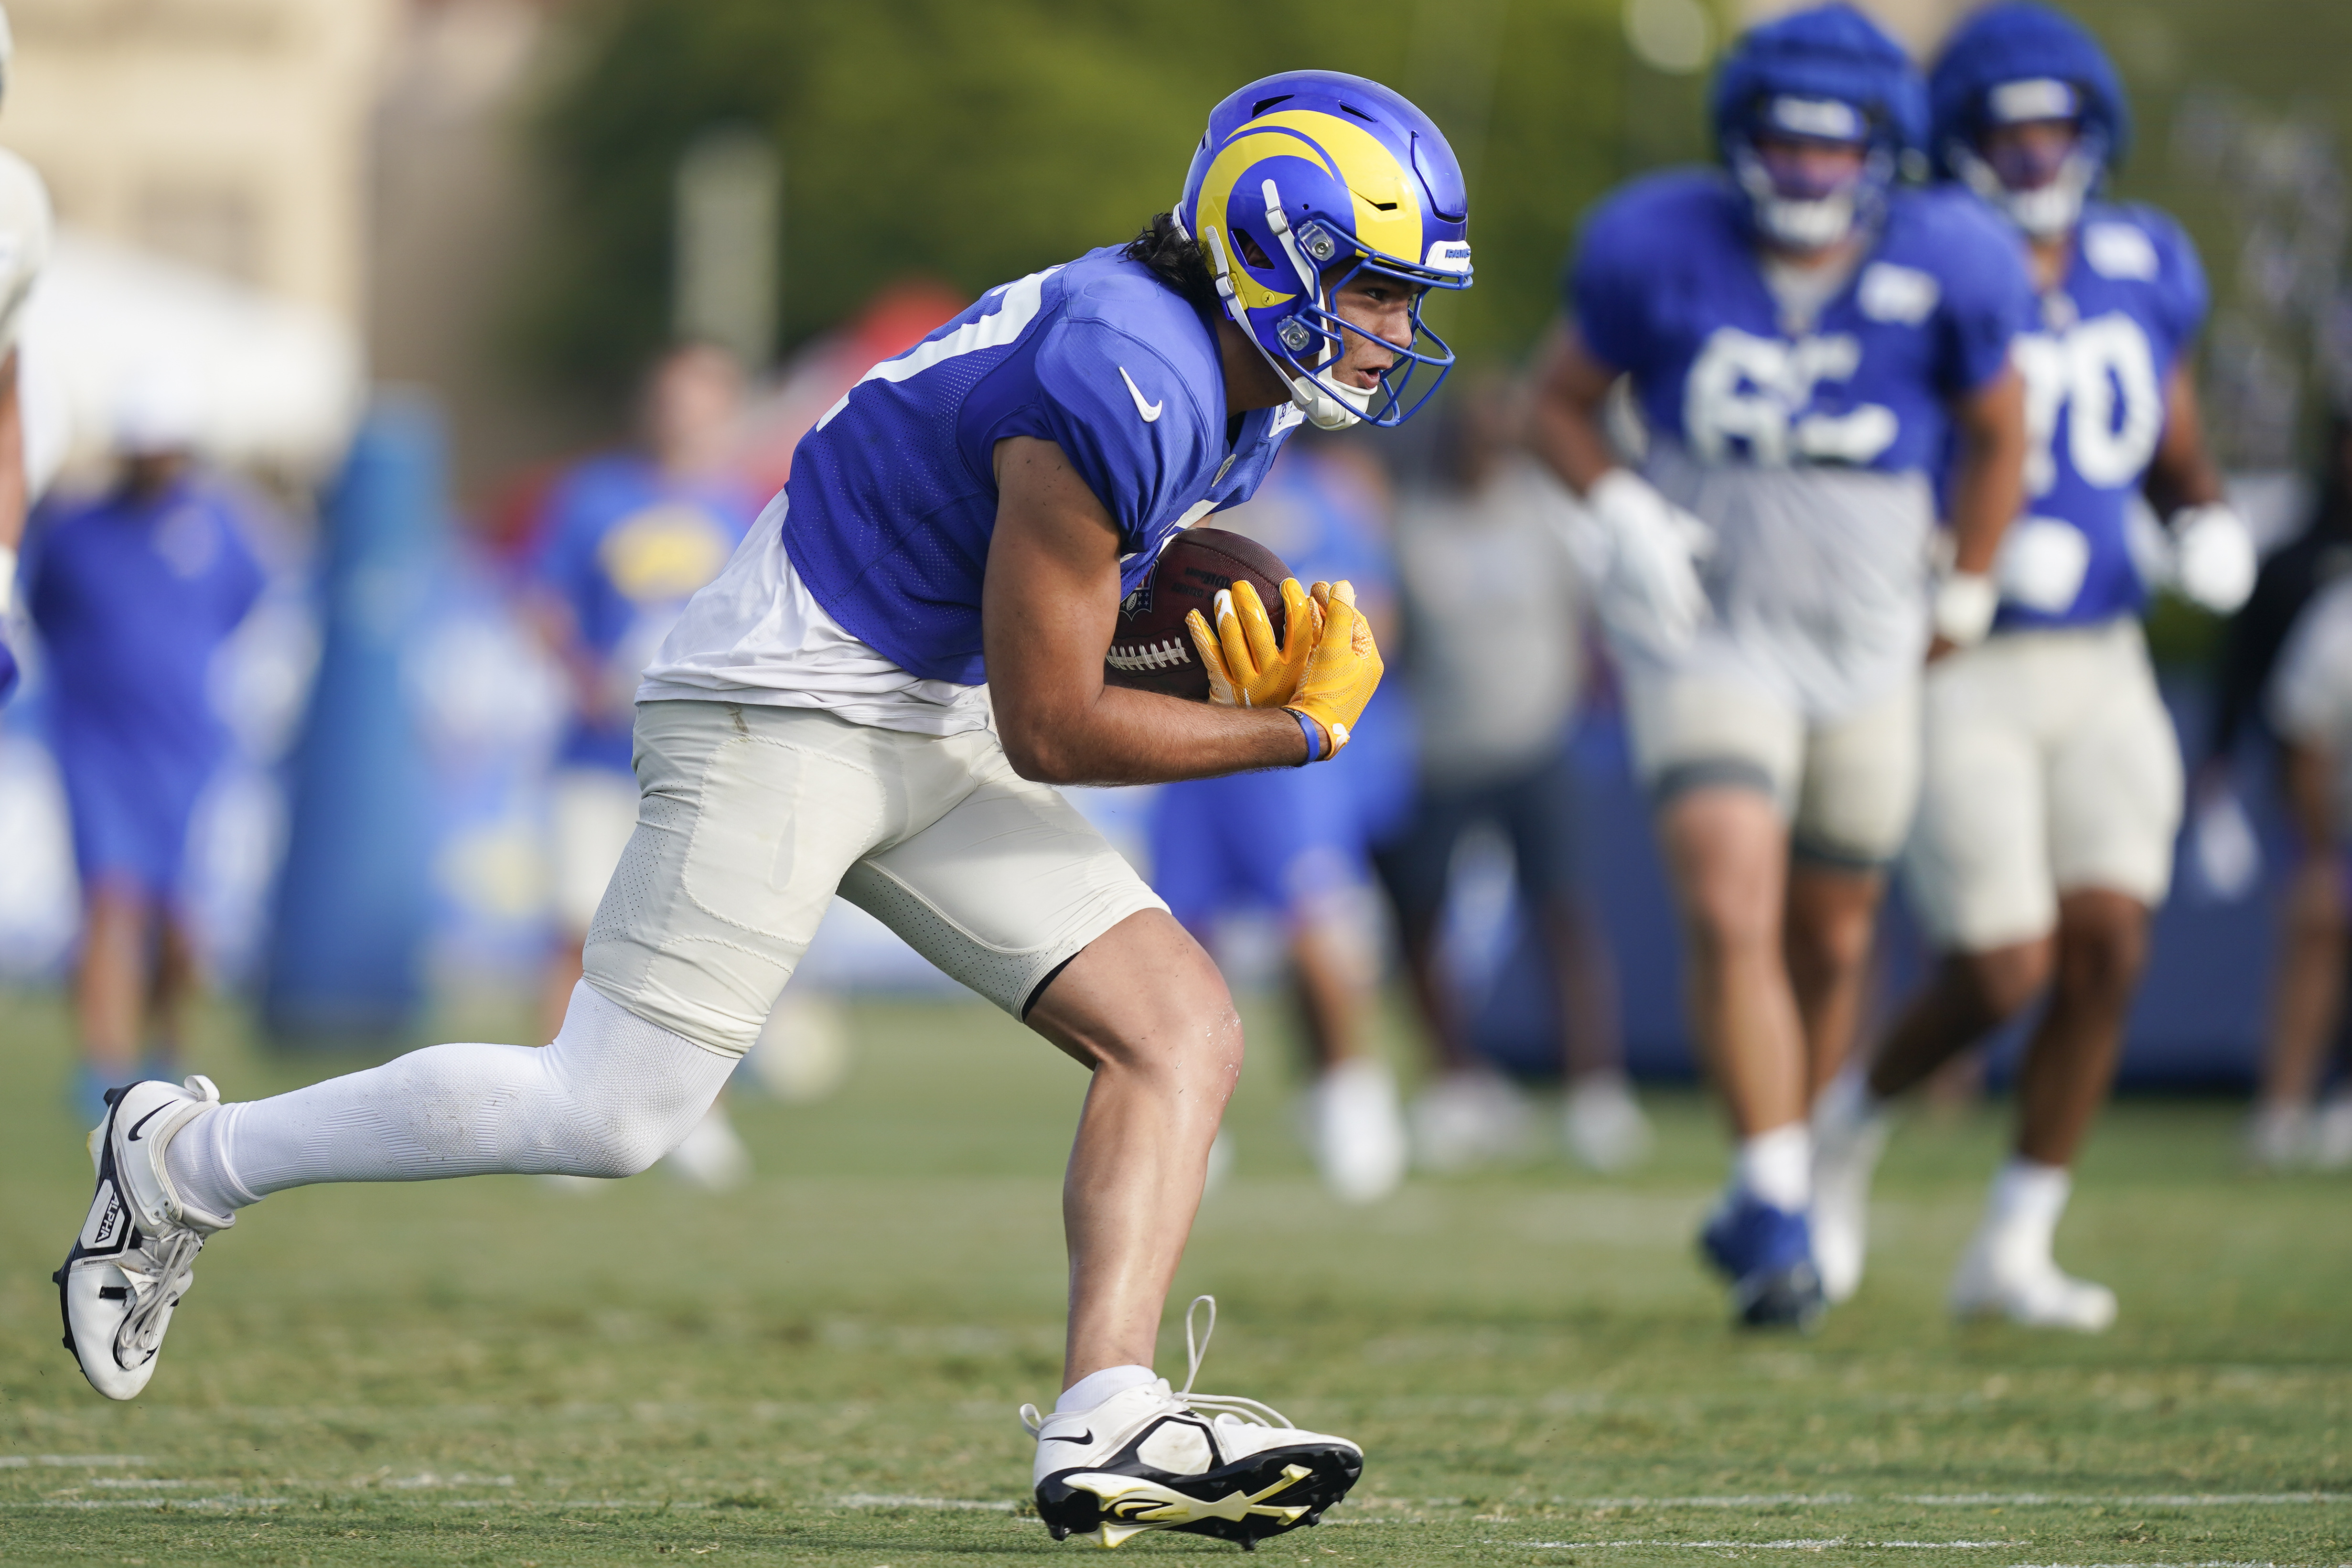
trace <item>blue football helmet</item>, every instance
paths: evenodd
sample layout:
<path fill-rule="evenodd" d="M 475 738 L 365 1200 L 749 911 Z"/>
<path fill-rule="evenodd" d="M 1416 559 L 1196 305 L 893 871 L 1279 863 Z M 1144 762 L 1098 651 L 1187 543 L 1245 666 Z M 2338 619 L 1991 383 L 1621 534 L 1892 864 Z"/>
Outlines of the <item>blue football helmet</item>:
<path fill-rule="evenodd" d="M 1857 226 L 1876 223 L 1889 190 L 1916 155 L 1927 131 L 1926 98 L 1917 73 L 1902 47 L 1860 11 L 1839 0 L 1762 24 L 1739 38 L 1717 72 L 1711 97 L 1711 119 L 1719 155 L 1748 200 L 1755 231 L 1770 242 L 1806 250 L 1838 243 Z M 1757 143 L 1764 138 L 1850 144 L 1864 152 L 1860 179 L 1833 188 L 1811 188 L 1769 166 Z"/>
<path fill-rule="evenodd" d="M 1420 319 L 1423 290 L 1466 289 L 1472 281 L 1465 182 L 1457 161 L 1435 124 L 1401 95 L 1365 79 L 1331 71 L 1294 71 L 1254 81 L 1216 106 L 1189 171 L 1174 216 L 1205 258 L 1224 310 L 1282 378 L 1297 407 L 1315 426 L 1332 430 L 1360 421 L 1382 426 L 1399 425 L 1425 403 L 1454 360 L 1452 352 Z M 1385 343 L 1396 358 L 1374 388 L 1350 387 L 1333 374 L 1351 331 L 1332 308 L 1338 292 L 1366 272 L 1413 287 L 1412 343 Z"/>
<path fill-rule="evenodd" d="M 1929 76 L 1933 154 L 1939 172 L 1966 183 L 2033 237 L 2054 236 L 2071 228 L 2109 166 L 2124 154 L 2131 134 L 2128 110 L 2116 70 L 2094 37 L 2072 17 L 2030 0 L 2010 0 L 1977 13 L 1950 37 Z M 1989 132 L 2001 126 L 2044 121 L 2067 121 L 2077 128 L 2071 146 L 2044 167 L 2023 153 L 1998 166 L 1983 146 Z"/>

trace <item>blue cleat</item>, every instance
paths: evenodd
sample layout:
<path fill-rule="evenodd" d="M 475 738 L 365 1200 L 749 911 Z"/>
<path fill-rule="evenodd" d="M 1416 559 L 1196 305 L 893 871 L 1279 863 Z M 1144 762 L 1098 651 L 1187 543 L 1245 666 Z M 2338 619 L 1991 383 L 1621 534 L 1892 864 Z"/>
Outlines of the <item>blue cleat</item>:
<path fill-rule="evenodd" d="M 1736 1321 L 1750 1328 L 1790 1328 L 1808 1332 L 1817 1326 L 1824 1306 L 1823 1290 L 1812 1255 L 1808 1223 L 1803 1214 L 1779 1209 L 1742 1191 L 1727 1195 L 1701 1232 L 1701 1248 L 1708 1262 L 1730 1282 L 1730 1296 Z"/>

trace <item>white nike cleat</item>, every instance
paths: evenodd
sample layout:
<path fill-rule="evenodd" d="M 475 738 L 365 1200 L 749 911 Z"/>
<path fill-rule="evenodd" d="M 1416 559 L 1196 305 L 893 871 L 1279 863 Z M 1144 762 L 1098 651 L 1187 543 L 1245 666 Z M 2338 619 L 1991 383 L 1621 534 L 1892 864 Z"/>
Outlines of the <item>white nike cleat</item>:
<path fill-rule="evenodd" d="M 2117 1299 L 2107 1287 L 2068 1276 L 2046 1257 L 2032 1257 L 2026 1248 L 2002 1245 L 1998 1239 L 1981 1232 L 1965 1255 L 1952 1282 L 1948 1300 L 1954 1314 L 1964 1319 L 2000 1317 L 2024 1327 L 2062 1329 L 2091 1333 L 2105 1331 L 2117 1317 Z"/>
<path fill-rule="evenodd" d="M 2321 1105 L 2313 1118 L 2312 1163 L 2315 1169 L 2328 1173 L 2352 1168 L 2352 1092 L 2340 1090 Z"/>
<path fill-rule="evenodd" d="M 1362 1451 L 1346 1439 L 1303 1431 L 1255 1400 L 1192 1393 L 1208 1335 L 1192 1342 L 1192 1313 L 1205 1302 L 1213 1332 L 1214 1299 L 1203 1295 L 1188 1309 L 1186 1323 L 1191 1371 L 1184 1391 L 1173 1391 L 1166 1379 L 1133 1387 L 1087 1411 L 1040 1415 L 1033 1405 L 1021 1407 L 1022 1421 L 1038 1441 L 1033 1482 L 1039 1515 L 1057 1542 L 1076 1535 L 1109 1549 L 1146 1531 L 1169 1531 L 1213 1536 L 1254 1550 L 1258 1540 L 1319 1522 L 1324 1511 L 1342 1500 L 1361 1474 Z"/>
<path fill-rule="evenodd" d="M 1534 1118 L 1527 1098 L 1508 1078 L 1489 1068 L 1475 1068 L 1450 1071 L 1430 1082 L 1415 1100 L 1409 1113 L 1415 1160 L 1426 1170 L 1449 1173 L 1515 1159 L 1528 1152 L 1533 1141 Z"/>
<path fill-rule="evenodd" d="M 1570 1152 L 1588 1169 L 1604 1174 L 1622 1173 L 1642 1163 L 1651 1151 L 1651 1127 L 1623 1072 L 1605 1069 L 1582 1075 L 1569 1084 L 1563 1106 L 1563 1131 Z"/>
<path fill-rule="evenodd" d="M 1846 1302 L 1855 1294 L 1864 1273 L 1867 1242 L 1867 1213 L 1871 1183 L 1889 1134 L 1890 1123 L 1886 1115 L 1831 1106 L 1836 1091 L 1832 1089 L 1813 1119 L 1812 1197 L 1810 1213 L 1813 1254 L 1826 1300 L 1832 1304 Z"/>
<path fill-rule="evenodd" d="M 1307 1106 L 1307 1140 L 1327 1188 L 1344 1204 L 1370 1204 L 1391 1194 L 1404 1178 L 1409 1162 L 1408 1142 L 1392 1075 L 1384 1062 L 1358 1058 L 1325 1069 L 1309 1090 Z"/>
<path fill-rule="evenodd" d="M 2259 1106 L 2249 1120 L 2242 1155 L 2248 1169 L 2260 1173 L 2279 1173 L 2300 1168 L 2312 1154 L 2315 1142 L 2315 1118 L 2305 1106 L 2293 1104 Z"/>
<path fill-rule="evenodd" d="M 64 1265 L 52 1277 L 59 1289 L 67 1349 L 74 1352 L 89 1384 L 110 1399 L 131 1400 L 147 1385 L 175 1306 L 193 1284 L 192 1261 L 212 1234 L 234 1225 L 234 1216 L 209 1215 L 184 1204 L 164 1168 L 164 1152 L 179 1131 L 219 1105 L 219 1093 L 208 1078 L 188 1077 L 185 1089 L 151 1079 L 109 1094 L 110 1110 L 88 1141 L 98 1179 L 93 1203 Z"/>

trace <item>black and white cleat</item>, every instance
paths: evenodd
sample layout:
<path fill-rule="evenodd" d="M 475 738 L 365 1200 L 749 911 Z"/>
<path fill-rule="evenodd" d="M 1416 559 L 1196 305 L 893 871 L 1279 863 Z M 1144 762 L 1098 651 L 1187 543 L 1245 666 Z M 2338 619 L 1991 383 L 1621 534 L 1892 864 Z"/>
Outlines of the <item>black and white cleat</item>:
<path fill-rule="evenodd" d="M 163 1152 L 176 1133 L 219 1105 L 219 1093 L 208 1079 L 192 1075 L 184 1088 L 152 1080 L 109 1092 L 109 1115 L 90 1134 L 89 1145 L 98 1178 L 93 1202 L 63 1266 L 51 1278 L 59 1288 L 66 1348 L 74 1352 L 89 1382 L 104 1395 L 120 1401 L 134 1398 L 148 1383 L 174 1308 L 193 1283 L 193 1260 L 211 1235 L 234 1224 L 234 1215 L 212 1215 L 186 1205 L 173 1185 L 163 1164 Z"/>
<path fill-rule="evenodd" d="M 1192 1373 L 1182 1392 L 1163 1380 L 1130 1389 L 1089 1410 L 1041 1416 L 1033 1405 L 1022 1407 L 1024 1424 L 1038 1440 L 1034 1485 L 1039 1514 L 1056 1541 L 1076 1535 L 1109 1549 L 1149 1531 L 1171 1531 L 1214 1536 L 1253 1550 L 1261 1539 L 1319 1521 L 1324 1511 L 1343 1499 L 1361 1475 L 1362 1452 L 1352 1441 L 1297 1429 L 1277 1412 L 1253 1400 L 1192 1393 L 1208 1333 L 1194 1341 L 1190 1310 L 1186 1327 Z M 1204 1295 L 1192 1305 L 1209 1307 L 1209 1332 L 1214 1329 L 1214 1300 Z"/>

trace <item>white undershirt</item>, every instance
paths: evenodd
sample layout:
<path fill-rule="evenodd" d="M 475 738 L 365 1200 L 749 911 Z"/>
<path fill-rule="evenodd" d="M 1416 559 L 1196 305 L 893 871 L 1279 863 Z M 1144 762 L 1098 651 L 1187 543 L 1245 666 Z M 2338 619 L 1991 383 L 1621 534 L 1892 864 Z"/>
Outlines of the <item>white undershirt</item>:
<path fill-rule="evenodd" d="M 1761 276 L 1784 317 L 1783 327 L 1795 336 L 1810 332 L 1826 306 L 1839 294 L 1856 268 L 1860 257 L 1858 253 L 1826 264 L 1802 265 L 1769 253 L 1761 258 Z"/>
<path fill-rule="evenodd" d="M 645 673 L 636 700 L 719 700 L 759 705 L 822 709 L 851 723 L 942 737 L 992 727 L 988 688 L 917 678 L 847 632 L 817 603 L 795 571 L 781 538 L 787 500 L 781 491 L 761 515 L 719 575 L 695 595 Z"/>

